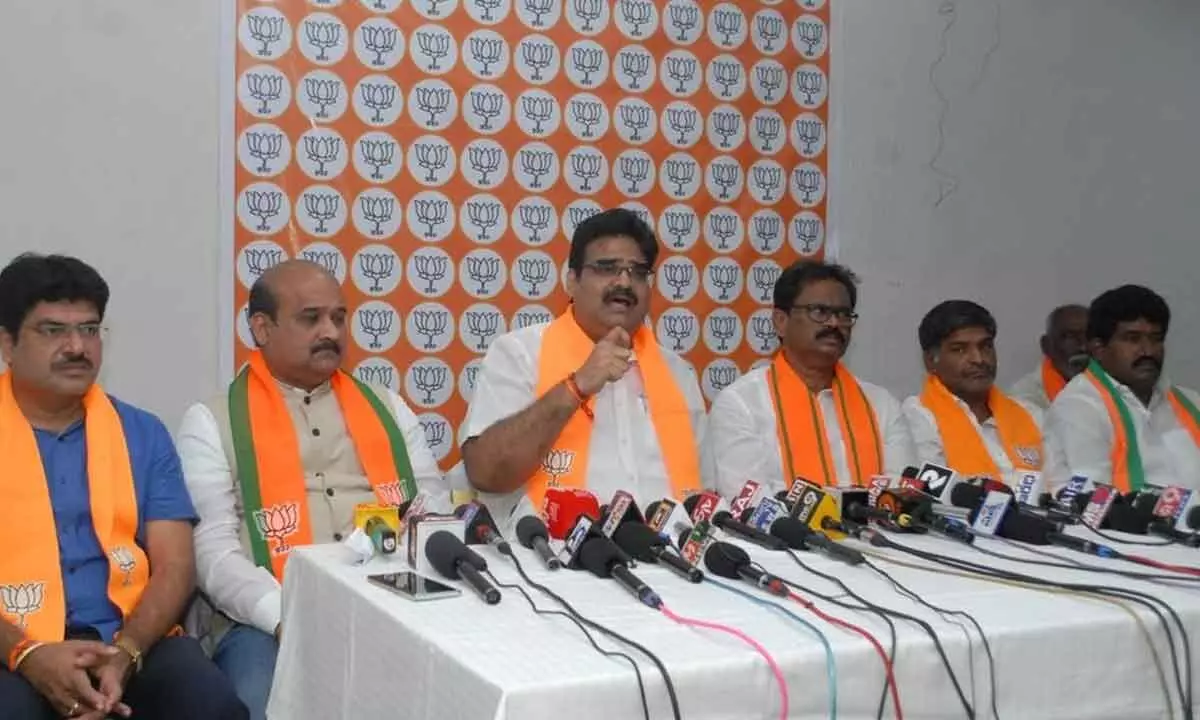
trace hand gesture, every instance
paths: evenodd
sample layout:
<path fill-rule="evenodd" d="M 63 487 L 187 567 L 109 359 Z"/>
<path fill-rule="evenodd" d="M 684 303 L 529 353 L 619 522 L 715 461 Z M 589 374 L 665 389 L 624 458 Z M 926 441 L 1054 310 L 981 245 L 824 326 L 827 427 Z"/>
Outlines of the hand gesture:
<path fill-rule="evenodd" d="M 77 716 L 86 712 L 107 710 L 108 706 L 106 696 L 93 688 L 88 671 L 105 663 L 120 650 L 99 642 L 70 640 L 62 642 L 45 644 L 33 650 L 21 664 L 19 671 L 51 704 L 54 708 L 66 717 Z"/>
<path fill-rule="evenodd" d="M 580 391 L 587 396 L 596 395 L 606 384 L 620 379 L 629 370 L 632 360 L 631 339 L 629 333 L 623 328 L 618 326 L 611 329 L 606 336 L 597 343 L 584 365 L 576 372 L 575 379 Z"/>

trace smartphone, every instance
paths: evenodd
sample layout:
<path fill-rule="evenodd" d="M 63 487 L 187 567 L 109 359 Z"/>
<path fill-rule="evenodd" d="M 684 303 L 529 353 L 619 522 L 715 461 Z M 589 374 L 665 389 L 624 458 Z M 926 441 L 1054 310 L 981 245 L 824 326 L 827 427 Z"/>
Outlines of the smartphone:
<path fill-rule="evenodd" d="M 414 601 L 423 601 L 454 597 L 462 594 L 461 590 L 433 579 L 427 578 L 410 571 L 373 575 L 367 576 L 370 582 Z"/>

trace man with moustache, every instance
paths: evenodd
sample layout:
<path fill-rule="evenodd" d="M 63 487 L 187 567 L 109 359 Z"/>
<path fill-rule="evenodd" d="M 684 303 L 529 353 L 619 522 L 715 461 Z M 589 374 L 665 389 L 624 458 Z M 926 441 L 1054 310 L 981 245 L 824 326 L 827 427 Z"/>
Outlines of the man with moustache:
<path fill-rule="evenodd" d="M 1085 372 L 1075 377 L 1053 403 L 1048 415 L 1048 433 L 1060 448 L 1063 476 L 1082 475 L 1097 483 L 1110 483 L 1123 492 L 1138 491 L 1146 485 L 1179 485 L 1200 489 L 1200 397 L 1196 392 L 1172 384 L 1162 372 L 1165 358 L 1165 341 L 1170 321 L 1170 309 L 1163 298 L 1148 288 L 1127 284 L 1099 295 L 1090 305 L 1087 334 L 1092 360 Z"/>
<path fill-rule="evenodd" d="M 831 486 L 866 486 L 873 475 L 884 473 L 899 475 L 913 460 L 912 441 L 898 401 L 884 388 L 858 379 L 842 363 L 856 321 L 857 277 L 842 265 L 801 261 L 787 268 L 775 283 L 773 321 L 782 346 L 771 364 L 751 371 L 717 394 L 709 415 L 704 464 L 705 484 L 727 498 L 736 497 L 747 480 L 756 480 L 771 494 L 788 489 L 796 478 Z"/>
<path fill-rule="evenodd" d="M 1048 408 L 1070 379 L 1085 369 L 1089 360 L 1086 335 L 1088 314 L 1087 308 L 1080 305 L 1064 305 L 1053 310 L 1047 318 L 1045 334 L 1041 335 L 1040 344 L 1043 357 L 1039 368 L 1019 380 L 1010 390 L 1010 395 L 1044 410 Z"/>
<path fill-rule="evenodd" d="M 640 505 L 668 496 L 679 498 L 700 486 L 698 449 L 704 432 L 705 405 L 695 375 L 684 361 L 658 343 L 645 323 L 659 247 L 653 231 L 631 211 L 613 208 L 583 221 L 573 233 L 565 285 L 572 302 L 555 321 L 517 330 L 496 338 L 483 361 L 465 424 L 463 458 L 470 483 L 493 508 L 493 514 L 502 525 L 541 508 L 547 487 L 585 488 L 605 500 L 619 489 L 630 491 Z"/>
<path fill-rule="evenodd" d="M 170 436 L 157 417 L 106 394 L 96 382 L 103 358 L 108 285 L 94 269 L 72 256 L 24 254 L 0 271 L 0 352 L 8 369 L 0 375 L 0 661 L 0 718 L 19 720 L 135 718 L 150 720 L 232 720 L 248 717 L 232 688 L 194 639 L 181 636 L 175 624 L 193 591 L 192 523 L 196 520 Z"/>
<path fill-rule="evenodd" d="M 904 400 L 904 412 L 915 441 L 919 461 L 947 466 L 966 476 L 983 476 L 1011 484 L 1020 471 L 1041 471 L 1045 460 L 1041 410 L 1005 394 L 994 385 L 997 363 L 995 347 L 996 323 L 990 313 L 980 305 L 966 300 L 948 300 L 934 307 L 921 322 L 918 333 L 927 375 L 922 393 Z"/>
<path fill-rule="evenodd" d="M 353 512 L 358 503 L 400 504 L 422 490 L 441 497 L 442 477 L 416 417 L 400 397 L 383 387 L 371 386 L 340 370 L 347 333 L 347 308 L 336 279 L 319 265 L 296 259 L 279 264 L 259 277 L 249 292 L 248 321 L 257 348 L 225 392 L 206 403 L 193 405 L 184 416 L 177 440 L 186 480 L 201 520 L 195 532 L 197 581 L 201 594 L 190 621 L 257 720 L 265 717 L 281 628 L 280 588 L 288 553 L 297 546 L 340 541 L 353 530 Z"/>

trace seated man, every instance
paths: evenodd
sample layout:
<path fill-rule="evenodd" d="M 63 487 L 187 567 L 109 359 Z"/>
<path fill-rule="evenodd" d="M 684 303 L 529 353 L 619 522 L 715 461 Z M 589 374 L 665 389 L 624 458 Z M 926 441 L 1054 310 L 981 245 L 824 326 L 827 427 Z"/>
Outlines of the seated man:
<path fill-rule="evenodd" d="M 985 476 L 1001 482 L 1012 483 L 1018 471 L 1041 471 L 1044 460 L 1041 410 L 1008 397 L 994 385 L 997 363 L 994 345 L 996 322 L 988 311 L 976 303 L 964 300 L 950 300 L 937 305 L 922 320 L 918 333 L 927 375 L 922 394 L 906 399 L 903 406 L 916 446 L 918 461 L 947 466 L 966 476 Z"/>
<path fill-rule="evenodd" d="M 441 476 L 415 415 L 399 397 L 385 388 L 367 386 L 340 370 L 347 333 L 345 304 L 337 280 L 319 265 L 296 259 L 276 266 L 257 279 L 249 295 L 248 319 L 257 348 L 225 393 L 207 403 L 192 406 L 184 416 L 178 439 L 185 477 L 201 519 L 195 534 L 198 585 L 204 597 L 196 606 L 191 622 L 256 718 L 263 718 L 273 676 L 281 618 L 280 583 L 289 551 L 296 546 L 340 541 L 353 530 L 354 506 L 365 501 L 397 504 L 416 495 L 418 486 L 434 494 L 440 490 Z"/>
<path fill-rule="evenodd" d="M 1043 355 L 1040 367 L 1019 380 L 1010 390 L 1010 397 L 1022 400 L 1043 410 L 1048 408 L 1070 379 L 1085 369 L 1089 360 L 1086 346 L 1087 308 L 1079 305 L 1063 305 L 1051 312 L 1047 319 L 1046 332 L 1040 337 L 1040 345 Z"/>
<path fill-rule="evenodd" d="M 1131 284 L 1107 291 L 1095 299 L 1090 307 L 1087 333 L 1092 360 L 1086 371 L 1075 377 L 1053 403 L 1047 417 L 1048 433 L 1059 449 L 1063 476 L 1083 475 L 1098 483 L 1111 483 L 1124 492 L 1140 490 L 1144 485 L 1179 485 L 1200 489 L 1200 395 L 1171 384 L 1162 372 L 1165 356 L 1165 339 L 1170 321 L 1170 310 L 1164 299 L 1149 289 Z"/>
<path fill-rule="evenodd" d="M 898 401 L 884 388 L 857 379 L 842 363 L 856 319 L 857 277 L 841 265 L 799 261 L 784 271 L 775 283 L 773 321 L 782 344 L 771 365 L 750 371 L 721 392 L 714 401 L 709 415 L 704 462 L 704 483 L 729 499 L 736 496 L 747 479 L 754 479 L 772 493 L 789 488 L 797 476 L 821 485 L 866 486 L 871 476 L 887 472 L 898 476 L 914 457 L 911 438 Z"/>
<path fill-rule="evenodd" d="M 468 477 L 474 489 L 503 497 L 485 496 L 501 526 L 520 515 L 540 510 L 547 486 L 587 488 L 605 502 L 618 488 L 630 491 L 641 505 L 666 496 L 680 497 L 700 486 L 698 447 L 703 433 L 705 406 L 695 375 L 683 360 L 657 343 L 645 322 L 658 246 L 654 232 L 630 210 L 614 209 L 593 216 L 578 226 L 572 239 L 565 287 L 572 300 L 568 310 L 550 323 L 527 327 L 496 338 L 483 361 L 467 417 L 463 454 Z"/>
<path fill-rule="evenodd" d="M 108 396 L 95 382 L 101 363 L 108 286 L 95 270 L 75 258 L 25 254 L 0 271 L 0 351 L 9 370 L 0 376 L 0 454 L 5 468 L 0 503 L 0 656 L 8 661 L 0 670 L 0 718 L 27 720 L 122 717 L 210 720 L 248 717 L 227 680 L 204 655 L 198 642 L 173 632 L 193 590 L 192 522 L 196 519 L 169 434 L 156 416 Z"/>

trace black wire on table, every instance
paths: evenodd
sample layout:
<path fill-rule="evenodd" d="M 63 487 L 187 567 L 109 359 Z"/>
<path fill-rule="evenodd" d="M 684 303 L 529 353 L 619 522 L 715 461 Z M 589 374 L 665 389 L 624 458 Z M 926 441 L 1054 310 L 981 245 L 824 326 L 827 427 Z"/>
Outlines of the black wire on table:
<path fill-rule="evenodd" d="M 870 611 L 882 617 L 889 616 L 909 621 L 924 630 L 931 639 L 960 701 L 969 718 L 975 718 L 975 710 L 966 695 L 955 673 L 935 630 L 926 621 L 911 615 L 872 603 L 844 583 L 840 578 L 817 570 L 804 562 L 794 550 L 786 549 L 784 550 L 799 567 L 840 587 L 849 596 L 864 606 L 856 609 Z M 842 604 L 836 599 L 805 589 L 809 593 L 824 600 L 838 604 Z M 783 579 L 786 584 L 793 585 L 790 581 Z"/>
<path fill-rule="evenodd" d="M 1166 602 L 1152 595 L 1118 587 L 1077 583 L 1064 583 L 982 565 L 968 561 L 927 552 L 900 544 L 878 533 L 875 537 L 880 546 L 890 548 L 939 564 L 966 571 L 1030 584 L 1129 600 L 1145 607 L 1153 613 L 1162 625 L 1167 638 L 1176 689 L 1179 693 L 1185 718 L 1193 718 L 1190 642 L 1185 627 L 1175 610 Z M 1183 654 L 1184 669 L 1181 673 L 1179 656 L 1175 646 L 1172 627 L 1155 603 L 1162 607 L 1175 623 L 1179 633 Z M 1183 678 L 1186 674 L 1186 687 Z"/>
<path fill-rule="evenodd" d="M 641 703 L 645 720 L 650 720 L 647 696 L 640 668 L 632 657 L 625 653 L 618 651 L 606 650 L 599 645 L 591 633 L 582 622 L 565 611 L 557 610 L 550 610 L 539 608 L 526 590 L 519 585 L 502 583 L 489 571 L 483 571 L 497 587 L 510 590 L 515 590 L 521 594 L 536 614 L 544 616 L 560 616 L 569 620 L 577 626 L 598 653 L 607 657 L 624 659 L 631 665 L 635 673 L 639 690 Z"/>
<path fill-rule="evenodd" d="M 663 678 L 671 706 L 674 720 L 682 720 L 679 703 L 674 684 L 668 671 L 659 657 L 643 645 L 593 621 L 579 613 L 570 603 L 546 586 L 536 582 L 528 575 L 520 561 L 510 549 L 506 554 L 513 562 L 520 576 L 527 584 L 555 601 L 576 619 L 591 628 L 639 651 L 655 664 Z"/>
<path fill-rule="evenodd" d="M 1051 557 L 1062 562 L 1055 562 L 1014 557 L 972 544 L 975 550 L 989 556 L 1013 562 L 1063 569 L 1084 570 L 1109 574 L 1134 579 L 1153 581 L 1161 581 L 1189 583 L 1200 583 L 1200 576 L 1156 574 L 1125 570 L 1084 563 L 1073 559 L 1048 553 L 1029 547 L 1022 549 Z M 1015 546 L 1021 545 L 1013 541 L 996 537 L 1007 544 Z"/>
<path fill-rule="evenodd" d="M 948 619 L 952 616 L 961 616 L 971 623 L 981 638 L 989 669 L 991 700 L 991 709 L 994 717 L 999 720 L 997 701 L 998 697 L 995 661 L 990 644 L 980 624 L 973 615 L 961 610 L 953 610 L 930 603 L 875 564 L 868 558 L 864 558 L 864 564 L 889 582 L 895 590 L 937 613 L 949 622 L 959 623 Z M 971 635 L 967 632 L 968 641 Z"/>

